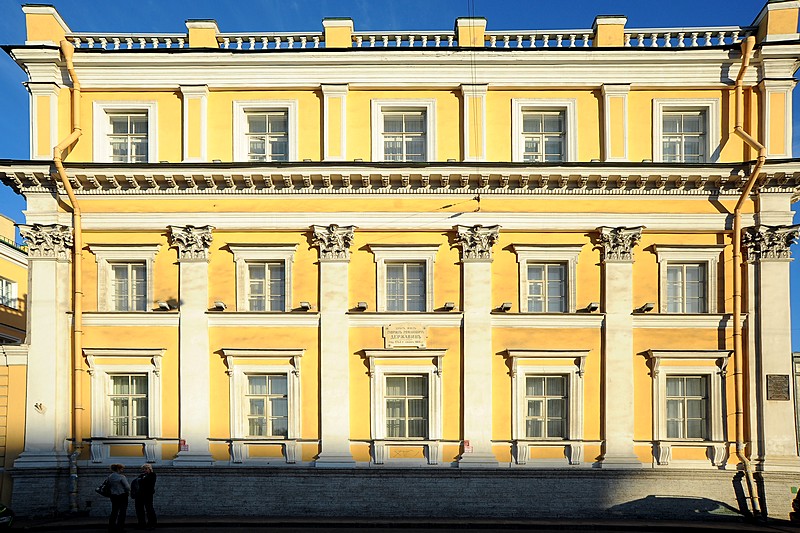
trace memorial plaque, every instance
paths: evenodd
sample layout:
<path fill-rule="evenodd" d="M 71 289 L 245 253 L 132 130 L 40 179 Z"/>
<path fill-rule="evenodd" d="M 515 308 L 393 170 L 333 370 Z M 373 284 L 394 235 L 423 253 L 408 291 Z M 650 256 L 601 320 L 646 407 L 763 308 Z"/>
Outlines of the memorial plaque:
<path fill-rule="evenodd" d="M 426 348 L 427 327 L 416 324 L 391 324 L 383 328 L 385 348 L 413 347 L 420 348 Z"/>
<path fill-rule="evenodd" d="M 767 400 L 786 401 L 790 400 L 790 375 L 767 375 Z"/>

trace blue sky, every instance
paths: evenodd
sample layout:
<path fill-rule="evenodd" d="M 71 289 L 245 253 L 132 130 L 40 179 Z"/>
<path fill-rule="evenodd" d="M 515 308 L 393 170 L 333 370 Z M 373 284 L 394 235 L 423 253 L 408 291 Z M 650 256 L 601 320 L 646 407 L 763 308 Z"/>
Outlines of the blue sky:
<path fill-rule="evenodd" d="M 354 19 L 355 30 L 452 30 L 456 16 L 485 16 L 489 30 L 558 29 L 590 28 L 595 15 L 621 14 L 628 16 L 628 28 L 745 25 L 751 24 L 767 0 L 671 0 L 667 3 L 642 0 L 573 0 L 562 2 L 534 0 L 406 0 L 397 3 L 380 0 L 252 0 L 248 2 L 224 0 L 140 0 L 132 2 L 116 2 L 88 0 L 55 0 L 53 4 L 73 31 L 134 32 L 183 32 L 185 19 L 214 18 L 223 32 L 252 31 L 321 31 L 321 18 L 346 16 Z M 25 159 L 29 156 L 28 97 L 23 85 L 25 75 L 10 58 L 0 52 L 0 158 Z M 25 39 L 24 15 L 17 0 L 0 0 L 0 44 L 22 44 Z M 792 262 L 793 350 L 800 351 L 800 246 L 795 246 L 793 256 L 799 260 Z M 24 223 L 24 200 L 0 184 L 0 213 Z M 794 155 L 800 155 L 800 102 L 796 88 L 794 102 Z M 797 213 L 800 202 L 792 207 Z"/>

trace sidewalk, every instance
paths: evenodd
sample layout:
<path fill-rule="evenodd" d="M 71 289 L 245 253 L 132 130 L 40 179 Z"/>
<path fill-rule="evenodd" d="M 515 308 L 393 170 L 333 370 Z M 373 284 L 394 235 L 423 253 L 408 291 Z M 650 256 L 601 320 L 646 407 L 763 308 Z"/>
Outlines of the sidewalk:
<path fill-rule="evenodd" d="M 459 520 L 414 520 L 314 519 L 269 518 L 251 517 L 167 517 L 159 518 L 158 531 L 217 531 L 224 528 L 246 529 L 250 531 L 299 532 L 318 530 L 334 530 L 340 532 L 352 530 L 373 531 L 384 533 L 412 531 L 418 532 L 469 531 L 593 531 L 650 532 L 668 531 L 709 532 L 735 531 L 754 532 L 800 532 L 800 523 L 795 525 L 787 521 L 771 520 L 765 523 L 736 520 L 702 521 L 679 521 L 600 519 L 574 520 L 481 520 L 477 519 Z M 107 529 L 107 520 L 97 517 L 63 517 L 59 518 L 14 521 L 13 530 L 42 531 L 99 531 Z M 128 519 L 127 531 L 136 531 L 136 521 Z"/>

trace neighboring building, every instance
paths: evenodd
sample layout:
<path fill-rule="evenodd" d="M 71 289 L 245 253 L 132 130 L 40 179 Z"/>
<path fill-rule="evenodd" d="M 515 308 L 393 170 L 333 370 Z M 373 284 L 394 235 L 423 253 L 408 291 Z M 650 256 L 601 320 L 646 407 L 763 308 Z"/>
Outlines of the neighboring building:
<path fill-rule="evenodd" d="M 9 502 L 11 495 L 11 478 L 9 473 L 14 461 L 23 450 L 25 389 L 26 379 L 25 370 L 26 360 L 25 353 L 16 346 L 25 341 L 26 323 L 26 309 L 28 278 L 26 249 L 16 243 L 16 229 L 13 221 L 0 214 L 0 501 Z"/>
<path fill-rule="evenodd" d="M 26 5 L 27 44 L 4 48 L 31 78 L 31 160 L 0 162 L 0 179 L 25 197 L 30 279 L 27 373 L 25 447 L 14 465 L 13 507 L 25 515 L 65 509 L 69 502 L 68 454 L 77 446 L 77 504 L 82 509 L 109 463 L 154 463 L 172 513 L 398 517 L 599 515 L 681 517 L 748 507 L 735 441 L 742 441 L 771 515 L 785 517 L 800 467 L 795 433 L 789 312 L 789 246 L 798 236 L 790 207 L 800 187 L 800 160 L 791 159 L 791 95 L 800 48 L 797 1 L 768 2 L 751 27 L 627 29 L 625 16 L 599 16 L 586 31 L 493 32 L 482 18 L 457 19 L 454 32 L 356 32 L 350 19 L 324 19 L 323 32 L 226 34 L 212 21 L 187 21 L 187 34 L 73 33 L 52 6 Z M 736 272 L 732 241 L 734 207 L 754 172 L 758 184 L 741 206 L 747 261 Z M 79 228 L 52 153 L 76 127 L 83 133 L 65 157 L 65 174 L 81 212 Z M 734 350 L 734 309 L 740 273 L 744 278 L 744 350 Z M 742 38 L 757 40 L 740 99 L 732 88 L 742 63 Z M 766 162 L 734 131 L 739 103 L 743 128 L 765 145 Z"/>

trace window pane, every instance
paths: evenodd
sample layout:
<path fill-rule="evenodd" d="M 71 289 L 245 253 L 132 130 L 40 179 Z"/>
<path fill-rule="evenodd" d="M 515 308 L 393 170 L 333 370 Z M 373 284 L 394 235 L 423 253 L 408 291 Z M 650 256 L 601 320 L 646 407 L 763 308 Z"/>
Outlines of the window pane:
<path fill-rule="evenodd" d="M 542 114 L 527 113 L 523 113 L 523 132 L 535 132 L 537 133 L 542 131 Z"/>
<path fill-rule="evenodd" d="M 683 378 L 677 377 L 668 377 L 666 381 L 667 395 L 675 397 L 676 396 L 683 396 Z"/>
<path fill-rule="evenodd" d="M 547 395 L 550 396 L 565 396 L 565 379 L 562 377 L 549 377 L 546 379 Z"/>
<path fill-rule="evenodd" d="M 270 404 L 272 411 L 270 416 L 277 417 L 288 417 L 288 403 L 286 398 L 270 398 Z"/>
<path fill-rule="evenodd" d="M 528 400 L 528 415 L 526 416 L 533 417 L 539 417 L 543 416 L 543 412 L 544 402 L 541 400 Z"/>
<path fill-rule="evenodd" d="M 266 436 L 266 420 L 262 418 L 248 418 L 248 430 L 250 436 Z"/>
<path fill-rule="evenodd" d="M 668 133 L 676 133 L 681 131 L 681 119 L 680 115 L 668 114 L 665 113 L 663 117 L 663 132 Z"/>
<path fill-rule="evenodd" d="M 129 394 L 129 376 L 111 376 L 112 388 L 112 394 Z"/>
<path fill-rule="evenodd" d="M 252 395 L 263 395 L 267 393 L 267 376 L 248 376 L 248 393 Z"/>
<path fill-rule="evenodd" d="M 112 398 L 112 417 L 127 417 L 129 413 L 129 403 L 127 398 Z"/>
<path fill-rule="evenodd" d="M 259 114 L 253 113 L 247 115 L 248 129 L 248 133 L 267 133 L 267 117 L 263 114 Z"/>
<path fill-rule="evenodd" d="M 144 135 L 148 134 L 148 121 L 146 115 L 132 115 L 130 118 L 131 133 L 135 134 Z"/>
<path fill-rule="evenodd" d="M 384 131 L 393 133 L 398 132 L 403 132 L 403 116 L 399 114 L 384 114 Z"/>
<path fill-rule="evenodd" d="M 138 436 L 148 436 L 148 421 L 146 417 L 142 417 L 136 419 L 134 423 L 135 427 L 134 434 Z"/>
<path fill-rule="evenodd" d="M 702 377 L 686 377 L 686 395 L 689 396 L 705 397 L 705 379 Z"/>
<path fill-rule="evenodd" d="M 147 376 L 143 375 L 135 375 L 131 377 L 131 388 L 133 394 L 147 394 Z"/>
<path fill-rule="evenodd" d="M 544 377 L 528 377 L 526 381 L 526 395 L 531 396 L 540 396 L 544 394 Z"/>
<path fill-rule="evenodd" d="M 564 405 L 564 401 L 561 399 L 547 399 L 547 414 L 548 418 L 562 418 L 564 415 L 563 409 Z"/>
<path fill-rule="evenodd" d="M 539 438 L 543 437 L 542 431 L 543 425 L 541 420 L 526 420 L 526 436 L 533 438 Z"/>
<path fill-rule="evenodd" d="M 559 133 L 563 132 L 563 113 L 549 113 L 544 115 L 544 131 L 550 133 Z"/>
<path fill-rule="evenodd" d="M 405 115 L 405 131 L 408 133 L 420 133 L 424 132 L 425 119 L 423 114 L 419 113 Z"/>
<path fill-rule="evenodd" d="M 705 400 L 687 400 L 687 417 L 695 419 L 701 419 L 705 418 Z"/>
<path fill-rule="evenodd" d="M 288 118 L 286 113 L 273 113 L 269 115 L 268 123 L 269 121 L 269 131 L 272 133 L 288 133 Z"/>
<path fill-rule="evenodd" d="M 705 422 L 702 420 L 697 420 L 691 419 L 687 421 L 687 431 L 686 438 L 705 438 Z"/>
<path fill-rule="evenodd" d="M 277 437 L 284 437 L 288 436 L 288 419 L 284 418 L 277 419 L 272 419 L 272 431 L 271 435 Z"/>
<path fill-rule="evenodd" d="M 682 426 L 680 421 L 671 420 L 667 420 L 667 438 L 683 438 L 682 433 Z"/>
<path fill-rule="evenodd" d="M 427 429 L 427 422 L 423 419 L 415 419 L 413 420 L 409 420 L 408 425 L 408 437 L 422 438 L 426 437 Z"/>
<path fill-rule="evenodd" d="M 405 416 L 405 401 L 401 399 L 387 399 L 386 403 L 387 407 L 387 418 L 397 418 Z"/>
<path fill-rule="evenodd" d="M 390 396 L 399 396 L 405 394 L 405 377 L 386 377 L 386 394 Z"/>
<path fill-rule="evenodd" d="M 250 398 L 249 403 L 249 411 L 250 415 L 262 416 L 266 415 L 265 400 L 264 398 Z"/>
<path fill-rule="evenodd" d="M 138 397 L 136 398 L 132 398 L 132 404 L 133 410 L 132 415 L 138 417 L 147 417 L 147 397 Z"/>
<path fill-rule="evenodd" d="M 426 378 L 422 376 L 413 376 L 407 378 L 407 394 L 410 396 L 426 396 Z"/>
<path fill-rule="evenodd" d="M 287 378 L 284 374 L 279 376 L 269 376 L 270 394 L 274 394 L 287 395 Z"/>
<path fill-rule="evenodd" d="M 680 400 L 667 400 L 667 419 L 683 419 L 683 402 Z"/>
<path fill-rule="evenodd" d="M 564 437 L 564 425 L 562 419 L 556 419 L 554 420 L 548 420 L 547 425 L 548 434 L 546 435 L 549 437 Z"/>
<path fill-rule="evenodd" d="M 544 273 L 545 269 L 544 265 L 528 265 L 528 276 L 529 280 L 544 280 Z"/>
<path fill-rule="evenodd" d="M 426 418 L 427 412 L 427 401 L 424 399 L 408 399 L 408 416 L 414 418 Z"/>
<path fill-rule="evenodd" d="M 401 421 L 396 419 L 392 420 L 387 419 L 387 437 L 394 438 L 404 437 L 404 427 L 401 423 Z"/>

